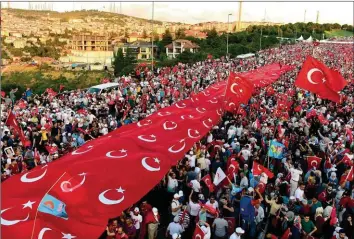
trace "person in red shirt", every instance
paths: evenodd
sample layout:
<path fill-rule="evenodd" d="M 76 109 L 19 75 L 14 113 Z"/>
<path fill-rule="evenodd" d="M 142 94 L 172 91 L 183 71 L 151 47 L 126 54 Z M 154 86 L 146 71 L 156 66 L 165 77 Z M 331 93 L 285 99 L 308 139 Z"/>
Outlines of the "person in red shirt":
<path fill-rule="evenodd" d="M 122 227 L 118 227 L 117 233 L 116 234 L 115 239 L 129 239 L 128 235 L 124 232 Z"/>

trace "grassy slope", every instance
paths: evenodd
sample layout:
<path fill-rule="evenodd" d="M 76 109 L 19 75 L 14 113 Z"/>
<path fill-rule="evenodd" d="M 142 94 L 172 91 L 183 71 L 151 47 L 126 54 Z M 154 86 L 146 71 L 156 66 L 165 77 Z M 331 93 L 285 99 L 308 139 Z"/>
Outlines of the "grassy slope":
<path fill-rule="evenodd" d="M 334 30 L 330 31 L 327 31 L 325 32 L 326 36 L 331 37 L 348 37 L 353 36 L 353 32 L 351 32 L 343 30 Z"/>

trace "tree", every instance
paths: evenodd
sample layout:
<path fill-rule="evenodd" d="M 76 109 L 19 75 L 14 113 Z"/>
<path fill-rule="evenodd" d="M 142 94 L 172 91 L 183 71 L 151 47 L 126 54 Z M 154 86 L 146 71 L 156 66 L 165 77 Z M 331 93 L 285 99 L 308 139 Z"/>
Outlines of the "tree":
<path fill-rule="evenodd" d="M 185 30 L 181 28 L 179 29 L 178 29 L 175 36 L 176 36 L 176 39 L 181 39 L 185 38 L 186 34 L 185 36 Z"/>
<path fill-rule="evenodd" d="M 169 30 L 167 28 L 165 32 L 166 33 L 164 33 L 161 41 L 164 47 L 169 44 L 172 43 L 173 39 L 171 34 Z"/>
<path fill-rule="evenodd" d="M 148 38 L 148 36 L 146 30 L 144 28 L 143 33 L 143 37 L 144 39 Z"/>
<path fill-rule="evenodd" d="M 117 52 L 115 53 L 114 54 L 114 58 L 113 62 L 114 68 L 114 75 L 117 76 L 119 75 L 124 67 L 124 57 L 122 49 L 123 48 L 119 48 Z"/>

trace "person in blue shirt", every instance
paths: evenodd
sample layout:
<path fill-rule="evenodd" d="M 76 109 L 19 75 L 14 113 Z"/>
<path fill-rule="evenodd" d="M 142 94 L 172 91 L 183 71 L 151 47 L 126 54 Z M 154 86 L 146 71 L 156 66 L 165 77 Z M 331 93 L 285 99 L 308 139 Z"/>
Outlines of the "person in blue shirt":
<path fill-rule="evenodd" d="M 81 146 L 85 143 L 84 136 L 85 135 L 81 134 L 77 137 L 77 142 L 78 146 Z"/>
<path fill-rule="evenodd" d="M 28 87 L 26 91 L 25 92 L 25 96 L 27 101 L 30 101 L 32 96 L 32 90 Z"/>

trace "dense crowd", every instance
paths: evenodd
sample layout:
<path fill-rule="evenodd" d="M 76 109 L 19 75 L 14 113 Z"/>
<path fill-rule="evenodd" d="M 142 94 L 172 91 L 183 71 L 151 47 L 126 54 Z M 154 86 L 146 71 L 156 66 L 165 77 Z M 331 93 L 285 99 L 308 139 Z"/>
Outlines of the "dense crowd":
<path fill-rule="evenodd" d="M 87 142 L 125 125 L 135 122 L 157 111 L 206 88 L 209 84 L 226 79 L 230 71 L 240 72 L 247 71 L 272 63 L 296 65 L 296 69 L 283 75 L 272 86 L 275 92 L 269 93 L 268 88 L 262 88 L 251 98 L 248 105 L 243 105 L 247 115 L 226 113 L 219 124 L 191 149 L 176 167 L 172 168 L 154 191 L 165 191 L 164 204 L 154 204 L 144 199 L 124 212 L 118 217 L 110 220 L 101 238 L 153 239 L 158 236 L 162 238 L 191 238 L 197 226 L 205 233 L 204 239 L 215 238 L 255 238 L 260 235 L 269 238 L 353 238 L 354 189 L 347 176 L 353 164 L 354 141 L 351 135 L 354 127 L 353 74 L 353 45 L 335 44 L 321 44 L 315 48 L 312 44 L 299 43 L 261 51 L 255 57 L 244 59 L 211 59 L 191 65 L 179 64 L 175 67 L 157 68 L 153 73 L 148 69 L 143 69 L 133 76 L 116 78 L 119 88 L 100 94 L 78 90 L 60 93 L 54 97 L 50 94 L 34 95 L 29 87 L 24 93 L 20 102 L 15 99 L 16 88 L 10 91 L 2 102 L 1 137 L 2 159 L 2 180 L 55 160 L 60 160 L 61 156 L 76 149 Z M 331 68 L 337 69 L 350 82 L 342 93 L 341 103 L 334 103 L 295 87 L 294 80 L 306 56 L 311 54 Z M 231 180 L 211 193 L 201 178 L 209 174 L 213 178 L 219 166 L 226 172 L 230 162 L 236 160 L 241 167 Z M 24 146 L 19 139 L 5 123 L 9 110 L 13 111 L 31 145 Z M 274 139 L 287 145 L 283 159 L 267 158 L 268 144 Z M 254 176 L 252 171 L 254 162 L 266 165 L 276 176 L 270 180 L 266 175 Z M 288 117 L 278 117 L 279 95 L 285 95 L 291 106 L 286 109 Z M 315 155 L 323 159 L 318 167 L 308 167 L 306 158 Z M 233 232 L 228 231 L 228 218 L 236 219 Z M 326 120 L 321 122 L 316 115 L 308 117 L 310 111 L 323 116 Z M 337 221 L 333 224 L 332 208 L 336 208 Z M 260 122 L 260 127 L 256 126 L 255 121 Z M 278 127 L 279 123 L 282 127 L 281 133 Z M 344 161 L 345 155 L 351 159 Z"/>

